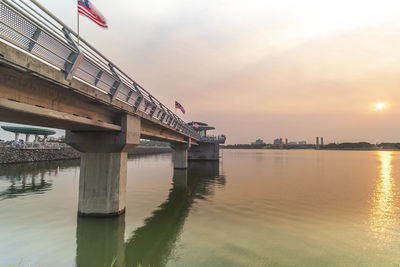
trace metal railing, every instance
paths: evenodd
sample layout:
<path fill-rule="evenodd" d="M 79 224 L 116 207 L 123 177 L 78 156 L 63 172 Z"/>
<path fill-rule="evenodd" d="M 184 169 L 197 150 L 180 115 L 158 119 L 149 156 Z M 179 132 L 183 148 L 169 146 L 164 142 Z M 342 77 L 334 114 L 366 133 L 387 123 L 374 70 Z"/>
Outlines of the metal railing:
<path fill-rule="evenodd" d="M 110 95 L 111 99 L 117 99 L 131 105 L 134 112 L 141 111 L 158 120 L 163 124 L 199 140 L 201 136 L 189 126 L 180 118 L 103 55 L 46 9 L 34 0 L 29 1 L 17 0 L 0 0 L 0 39 L 12 44 L 29 54 L 43 61 L 64 73 L 67 80 L 77 79 L 105 93 Z"/>
<path fill-rule="evenodd" d="M 224 144 L 226 140 L 226 136 L 224 135 L 220 135 L 216 136 L 212 135 L 209 135 L 205 136 L 201 136 L 200 142 L 211 143 L 215 143 Z"/>

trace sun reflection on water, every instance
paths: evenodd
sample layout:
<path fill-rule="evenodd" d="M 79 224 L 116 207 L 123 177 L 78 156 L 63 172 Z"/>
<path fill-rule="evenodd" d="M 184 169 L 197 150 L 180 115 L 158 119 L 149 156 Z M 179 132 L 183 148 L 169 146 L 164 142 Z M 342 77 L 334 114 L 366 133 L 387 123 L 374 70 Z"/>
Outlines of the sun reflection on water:
<path fill-rule="evenodd" d="M 377 182 L 372 197 L 372 207 L 370 217 L 370 228 L 374 237 L 379 241 L 380 245 L 388 244 L 392 239 L 391 229 L 392 230 L 396 223 L 395 191 L 395 182 L 392 176 L 392 170 L 393 152 L 387 151 L 379 151 L 377 154 L 380 164 L 378 181 Z"/>

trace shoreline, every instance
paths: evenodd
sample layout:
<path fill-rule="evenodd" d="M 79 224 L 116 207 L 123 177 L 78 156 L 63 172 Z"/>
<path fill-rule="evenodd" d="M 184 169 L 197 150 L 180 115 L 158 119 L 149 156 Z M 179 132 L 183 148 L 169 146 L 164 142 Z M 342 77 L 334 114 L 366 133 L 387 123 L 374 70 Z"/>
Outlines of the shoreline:
<path fill-rule="evenodd" d="M 80 152 L 79 152 L 71 147 L 65 147 L 58 149 L 18 149 L 10 147 L 0 147 L 0 165 L 6 165 L 24 163 L 42 162 L 51 161 L 74 160 L 80 159 Z M 138 146 L 133 150 L 128 153 L 128 157 L 131 157 L 145 155 L 149 155 L 167 153 L 169 153 L 173 150 L 169 147 L 154 147 Z"/>
<path fill-rule="evenodd" d="M 373 149 L 375 148 L 370 149 L 352 148 L 344 148 L 340 149 L 328 148 L 318 148 L 320 149 L 312 148 L 222 148 L 220 149 L 227 150 L 313 150 L 332 151 L 400 151 L 400 149 L 392 148 L 379 148 Z"/>

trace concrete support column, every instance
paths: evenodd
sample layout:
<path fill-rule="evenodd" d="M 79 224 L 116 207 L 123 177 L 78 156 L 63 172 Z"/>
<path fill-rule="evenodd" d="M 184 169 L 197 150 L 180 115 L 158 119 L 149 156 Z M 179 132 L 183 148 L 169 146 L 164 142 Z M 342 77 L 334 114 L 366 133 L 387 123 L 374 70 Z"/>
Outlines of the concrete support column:
<path fill-rule="evenodd" d="M 48 136 L 46 135 L 44 135 L 44 140 L 43 141 L 46 145 L 47 141 Z"/>
<path fill-rule="evenodd" d="M 119 215 L 125 211 L 125 199 L 127 168 L 127 152 L 118 152 L 114 153 L 106 152 L 104 153 L 82 153 L 81 158 L 81 162 L 79 188 L 79 198 L 78 211 L 79 215 L 100 216 L 108 216 Z"/>
<path fill-rule="evenodd" d="M 210 161 L 208 160 L 215 161 L 219 161 L 219 143 L 215 142 L 216 143 L 208 143 L 200 142 L 199 145 L 191 147 L 189 150 L 189 160 L 205 160 Z"/>
<path fill-rule="evenodd" d="M 38 143 L 38 135 L 35 135 L 35 137 L 34 142 L 37 143 Z"/>
<path fill-rule="evenodd" d="M 29 140 L 30 134 L 26 134 L 26 136 L 25 143 L 28 144 Z"/>
<path fill-rule="evenodd" d="M 15 142 L 18 142 L 19 137 L 19 133 L 15 133 Z"/>
<path fill-rule="evenodd" d="M 171 147 L 174 151 L 174 169 L 187 169 L 188 163 L 188 150 L 190 146 L 190 144 L 184 143 L 173 143 L 172 142 Z"/>
<path fill-rule="evenodd" d="M 125 209 L 125 200 L 127 169 L 127 152 L 135 148 L 140 142 L 140 118 L 126 114 L 121 117 L 121 132 L 78 132 L 66 131 L 66 143 L 70 145 L 81 152 L 78 214 L 82 216 L 114 216 L 124 213 Z"/>

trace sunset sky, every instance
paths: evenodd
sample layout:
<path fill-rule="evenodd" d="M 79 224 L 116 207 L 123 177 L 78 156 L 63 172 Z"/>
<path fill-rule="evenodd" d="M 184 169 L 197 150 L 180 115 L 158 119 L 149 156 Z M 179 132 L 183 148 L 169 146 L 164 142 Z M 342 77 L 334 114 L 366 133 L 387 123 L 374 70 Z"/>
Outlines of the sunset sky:
<path fill-rule="evenodd" d="M 400 141 L 400 1 L 348 1 L 285 0 L 277 1 L 251 0 L 244 1 L 224 0 L 203 1 L 183 0 L 150 0 L 142 1 L 122 0 L 118 1 L 92 0 L 95 5 L 107 19 L 110 28 L 105 31 L 86 18 L 81 17 L 81 35 L 172 110 L 175 99 L 185 107 L 187 114 L 181 117 L 186 121 L 199 120 L 216 126 L 218 131 L 227 135 L 227 143 L 248 143 L 260 137 L 268 143 L 277 137 L 314 142 L 315 136 L 324 136 L 325 142 L 364 141 L 376 142 L 387 141 Z M 76 0 L 40 0 L 40 2 L 72 28 L 76 29 Z M 382 109 L 376 109 L 378 101 L 383 103 Z"/>

